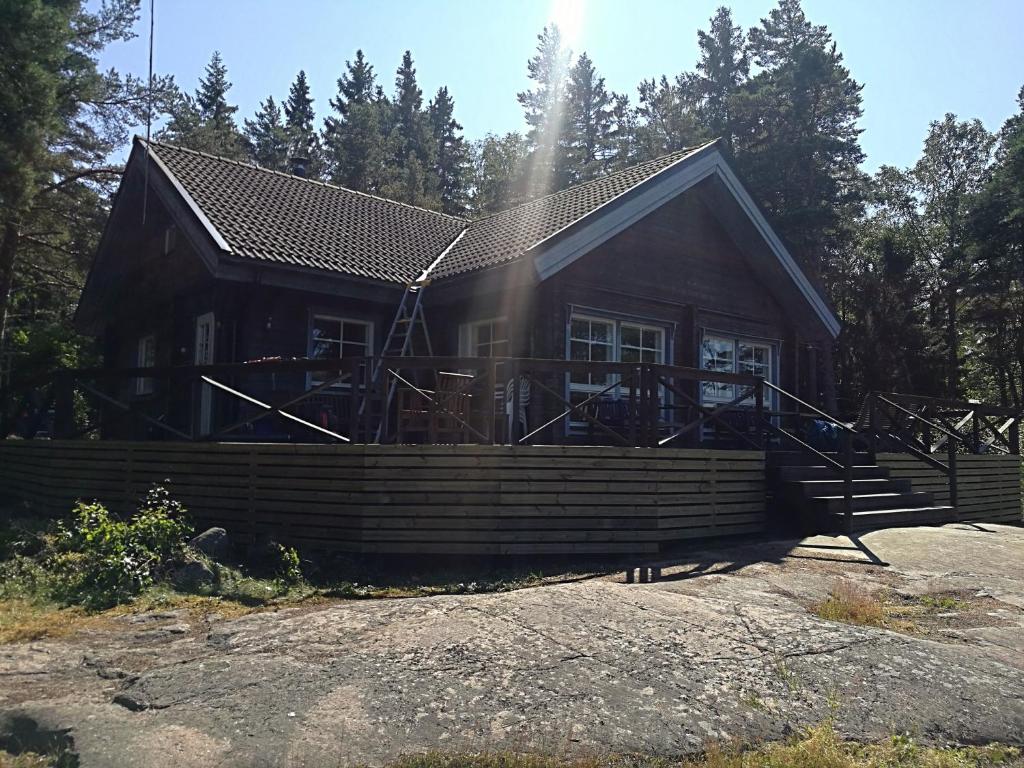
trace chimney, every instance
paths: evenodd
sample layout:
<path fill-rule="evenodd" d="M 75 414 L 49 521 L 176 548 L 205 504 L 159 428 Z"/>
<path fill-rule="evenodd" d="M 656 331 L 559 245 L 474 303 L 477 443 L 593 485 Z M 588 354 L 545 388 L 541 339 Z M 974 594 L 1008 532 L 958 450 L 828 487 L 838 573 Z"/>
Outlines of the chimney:
<path fill-rule="evenodd" d="M 294 156 L 290 158 L 291 168 L 291 173 L 296 176 L 303 178 L 306 178 L 308 158 L 296 156 Z"/>

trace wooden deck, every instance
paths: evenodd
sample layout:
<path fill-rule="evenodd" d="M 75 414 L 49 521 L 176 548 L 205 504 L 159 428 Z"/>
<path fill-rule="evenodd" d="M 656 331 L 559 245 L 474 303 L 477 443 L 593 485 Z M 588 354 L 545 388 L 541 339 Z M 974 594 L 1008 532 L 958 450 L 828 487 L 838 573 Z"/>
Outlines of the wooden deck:
<path fill-rule="evenodd" d="M 470 554 L 563 554 L 656 553 L 664 545 L 695 538 L 764 532 L 766 525 L 765 455 L 760 451 L 549 446 L 452 445 L 446 446 L 267 444 L 34 440 L 0 442 L 0 492 L 29 501 L 46 514 L 66 514 L 76 499 L 98 499 L 118 511 L 130 510 L 151 484 L 167 480 L 173 495 L 183 501 L 200 525 L 221 524 L 240 538 L 264 533 L 283 543 L 361 553 Z"/>

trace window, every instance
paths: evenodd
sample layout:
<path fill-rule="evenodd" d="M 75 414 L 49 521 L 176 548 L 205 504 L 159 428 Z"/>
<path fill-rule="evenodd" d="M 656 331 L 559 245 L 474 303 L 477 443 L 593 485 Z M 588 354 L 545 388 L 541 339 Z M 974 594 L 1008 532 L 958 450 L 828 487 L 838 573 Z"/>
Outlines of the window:
<path fill-rule="evenodd" d="M 662 363 L 665 359 L 665 330 L 661 327 L 641 324 L 633 321 L 606 318 L 573 313 L 569 329 L 569 358 L 574 361 L 643 363 Z M 600 373 L 579 373 L 570 375 L 570 403 L 578 403 L 616 382 L 617 376 Z M 629 397 L 628 387 L 617 387 L 607 392 L 608 397 Z"/>
<path fill-rule="evenodd" d="M 719 334 L 705 333 L 701 347 L 701 366 L 704 370 L 727 373 L 739 373 L 759 376 L 774 383 L 773 345 L 769 343 L 731 337 Z M 737 395 L 736 385 L 714 382 L 702 382 L 701 388 L 703 401 L 709 403 L 724 403 L 732 401 Z M 746 402 L 753 403 L 753 398 L 749 398 Z"/>
<path fill-rule="evenodd" d="M 137 349 L 136 367 L 143 368 L 151 368 L 155 366 L 156 362 L 156 340 L 154 335 L 150 334 L 139 339 Z M 154 390 L 154 380 L 151 378 L 137 378 L 135 381 L 135 391 L 136 395 L 145 395 L 152 394 Z"/>
<path fill-rule="evenodd" d="M 509 343 L 507 322 L 505 318 L 495 318 L 463 324 L 460 329 L 460 353 L 466 357 L 507 357 L 509 353 Z"/>
<path fill-rule="evenodd" d="M 338 359 L 372 357 L 372 342 L 372 323 L 324 315 L 314 315 L 312 321 L 310 356 L 315 359 Z M 314 383 L 325 381 L 326 374 L 321 372 L 312 374 Z"/>

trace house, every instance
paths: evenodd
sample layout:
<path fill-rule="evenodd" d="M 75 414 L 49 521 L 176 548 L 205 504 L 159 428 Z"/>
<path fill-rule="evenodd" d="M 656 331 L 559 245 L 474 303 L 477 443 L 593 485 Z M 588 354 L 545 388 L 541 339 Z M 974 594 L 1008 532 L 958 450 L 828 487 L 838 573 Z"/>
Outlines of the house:
<path fill-rule="evenodd" d="M 405 288 L 425 275 L 430 279 L 422 299 L 434 356 L 481 356 L 661 363 L 758 375 L 814 403 L 830 390 L 829 349 L 840 327 L 827 302 L 790 255 L 731 168 L 719 141 L 680 151 L 481 219 L 465 220 L 286 173 L 136 138 L 108 223 L 78 307 L 77 326 L 100 338 L 105 366 L 120 368 L 237 362 L 267 358 L 372 357 L 381 352 Z M 314 377 L 276 377 L 247 392 L 270 398 L 317 383 Z M 577 402 L 605 388 L 599 376 L 573 376 L 566 383 L 567 399 Z M 708 383 L 701 388 L 701 401 L 713 405 L 733 399 L 732 386 Z M 154 396 L 157 380 L 137 377 L 122 397 L 136 400 Z M 207 432 L 221 415 L 204 392 L 200 430 Z"/>

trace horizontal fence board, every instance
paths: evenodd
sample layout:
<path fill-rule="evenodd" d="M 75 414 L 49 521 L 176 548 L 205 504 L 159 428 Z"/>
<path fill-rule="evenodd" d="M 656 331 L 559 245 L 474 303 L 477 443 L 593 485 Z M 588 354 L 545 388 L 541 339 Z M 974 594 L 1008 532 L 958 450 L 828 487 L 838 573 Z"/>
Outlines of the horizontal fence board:
<path fill-rule="evenodd" d="M 372 446 L 253 443 L 204 443 L 40 440 L 0 442 L 0 491 L 29 500 L 49 514 L 66 514 L 76 499 L 98 499 L 116 511 L 130 511 L 154 483 L 165 483 L 198 522 L 221 524 L 240 535 L 268 534 L 284 542 L 349 552 L 490 555 L 655 553 L 661 545 L 701 537 L 762 532 L 766 527 L 764 457 L 762 452 L 572 446 Z"/>

